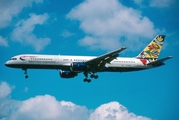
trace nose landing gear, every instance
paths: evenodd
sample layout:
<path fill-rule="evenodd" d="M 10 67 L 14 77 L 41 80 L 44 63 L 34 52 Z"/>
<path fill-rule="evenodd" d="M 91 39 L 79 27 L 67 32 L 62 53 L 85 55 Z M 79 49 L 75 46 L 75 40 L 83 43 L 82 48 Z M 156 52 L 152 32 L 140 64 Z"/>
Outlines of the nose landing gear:
<path fill-rule="evenodd" d="M 25 77 L 27 80 L 28 76 L 27 69 L 22 69 L 24 70 Z"/>

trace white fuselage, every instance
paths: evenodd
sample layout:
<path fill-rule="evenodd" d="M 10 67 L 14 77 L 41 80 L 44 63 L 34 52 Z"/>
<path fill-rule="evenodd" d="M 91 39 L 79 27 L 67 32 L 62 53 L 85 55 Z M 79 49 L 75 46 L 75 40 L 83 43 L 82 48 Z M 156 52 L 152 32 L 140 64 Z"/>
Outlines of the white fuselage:
<path fill-rule="evenodd" d="M 20 55 L 12 57 L 11 60 L 7 61 L 5 64 L 6 66 L 15 68 L 30 69 L 57 69 L 66 70 L 70 70 L 71 63 L 76 62 L 85 62 L 92 59 L 96 58 L 98 56 L 74 56 L 56 55 L 43 55 L 27 54 L 23 54 L 25 55 Z M 117 57 L 117 58 L 113 60 L 109 63 L 106 63 L 104 69 L 95 72 L 111 71 L 116 72 L 123 72 L 139 70 L 147 69 L 152 67 L 154 66 L 146 65 L 150 62 L 147 60 L 143 60 L 135 58 L 129 58 Z"/>

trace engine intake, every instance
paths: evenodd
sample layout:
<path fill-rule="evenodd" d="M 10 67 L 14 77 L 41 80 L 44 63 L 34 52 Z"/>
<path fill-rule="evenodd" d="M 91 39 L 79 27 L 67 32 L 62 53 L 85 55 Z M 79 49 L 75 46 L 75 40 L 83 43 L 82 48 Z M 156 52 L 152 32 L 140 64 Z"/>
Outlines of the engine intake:
<path fill-rule="evenodd" d="M 66 71 L 61 70 L 60 73 L 60 77 L 63 78 L 73 78 L 78 75 L 76 72 Z"/>
<path fill-rule="evenodd" d="M 73 62 L 71 65 L 71 71 L 76 72 L 82 72 L 87 70 L 87 64 L 83 62 Z"/>

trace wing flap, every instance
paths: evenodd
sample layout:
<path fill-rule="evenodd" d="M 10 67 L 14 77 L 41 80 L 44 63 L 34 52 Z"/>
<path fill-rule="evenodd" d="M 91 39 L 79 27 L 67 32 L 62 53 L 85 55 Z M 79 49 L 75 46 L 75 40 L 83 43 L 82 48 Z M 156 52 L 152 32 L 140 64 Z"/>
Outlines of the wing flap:
<path fill-rule="evenodd" d="M 172 56 L 168 56 L 168 57 L 158 60 L 148 63 L 147 65 L 154 65 L 155 66 L 160 64 L 169 59 L 174 58 Z"/>

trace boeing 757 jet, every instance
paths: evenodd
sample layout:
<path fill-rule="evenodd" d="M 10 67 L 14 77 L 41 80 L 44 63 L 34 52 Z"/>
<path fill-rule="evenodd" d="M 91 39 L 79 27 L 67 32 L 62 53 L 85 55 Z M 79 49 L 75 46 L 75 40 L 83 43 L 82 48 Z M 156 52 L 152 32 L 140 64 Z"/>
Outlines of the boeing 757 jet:
<path fill-rule="evenodd" d="M 162 47 L 165 37 L 164 35 L 157 35 L 150 43 L 138 56 L 129 58 L 125 57 L 118 57 L 120 52 L 121 52 L 127 48 L 124 47 L 116 50 L 105 54 L 100 56 L 78 56 L 56 55 L 48 55 L 30 54 L 26 54 L 18 55 L 13 57 L 4 64 L 8 67 L 16 68 L 20 68 L 25 71 L 25 78 L 28 78 L 27 69 L 55 69 L 59 70 L 59 75 L 60 73 L 61 78 L 73 78 L 79 74 L 79 73 L 83 73 L 85 77 L 83 82 L 91 82 L 91 78 L 97 79 L 98 77 L 97 72 L 122 72 L 137 71 L 142 70 L 159 67 L 164 65 L 164 61 L 168 60 L 169 59 L 173 56 L 169 56 L 158 60 L 158 57 L 162 48 Z M 90 79 L 89 77 L 90 74 Z"/>

